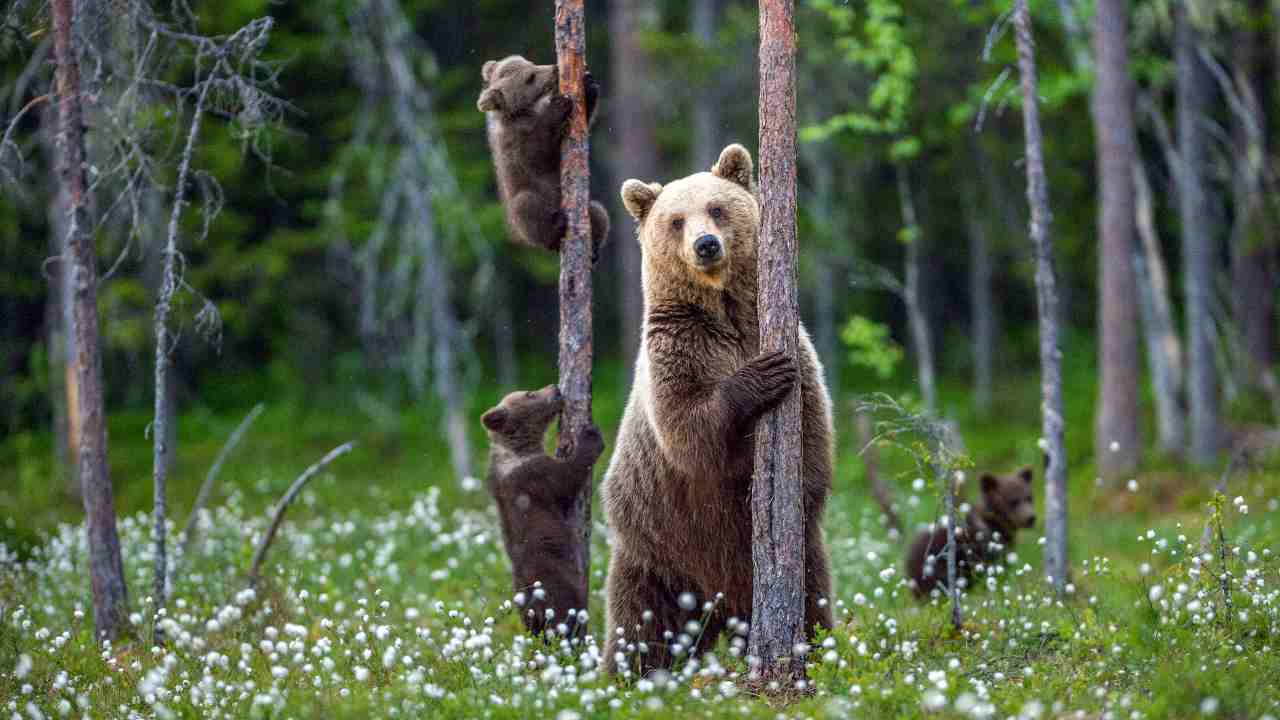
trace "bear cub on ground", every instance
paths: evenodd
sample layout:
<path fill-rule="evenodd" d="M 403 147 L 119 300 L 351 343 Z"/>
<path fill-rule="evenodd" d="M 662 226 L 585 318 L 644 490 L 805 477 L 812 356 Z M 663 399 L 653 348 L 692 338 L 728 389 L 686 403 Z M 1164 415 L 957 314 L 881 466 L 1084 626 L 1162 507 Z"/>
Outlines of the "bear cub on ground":
<path fill-rule="evenodd" d="M 1034 527 L 1035 511 L 1031 487 L 1033 475 L 1031 467 L 1025 467 L 1015 474 L 1002 476 L 985 473 L 980 478 L 981 499 L 978 506 L 968 512 L 957 527 L 957 580 L 963 587 L 971 584 L 975 569 L 980 565 L 988 565 L 1003 557 L 1004 552 L 1013 545 L 1017 530 Z M 947 572 L 945 549 L 947 542 L 947 528 L 938 523 L 933 529 L 921 532 L 910 546 L 906 561 L 907 578 L 917 598 L 927 598 L 936 586 L 945 585 Z"/>
<path fill-rule="evenodd" d="M 574 442 L 574 455 L 564 461 L 547 455 L 542 444 L 546 429 L 561 411 L 562 401 L 558 388 L 554 385 L 535 391 L 511 393 L 481 417 L 490 439 L 490 464 L 487 485 L 498 509 L 505 548 L 512 565 L 514 589 L 525 627 L 537 636 L 563 622 L 573 635 L 581 630 L 575 612 L 587 610 L 586 584 L 576 569 L 573 550 L 581 540 L 569 519 L 577 495 L 590 479 L 593 466 L 605 447 L 600 431 L 594 426 L 585 429 Z"/>
<path fill-rule="evenodd" d="M 512 236 L 517 242 L 558 252 L 567 229 L 567 219 L 561 208 L 560 161 L 561 144 L 573 110 L 573 99 L 558 93 L 558 74 L 556 65 L 537 65 L 517 54 L 501 60 L 486 62 L 481 69 L 485 87 L 477 102 L 478 109 L 489 114 L 488 133 L 500 194 Z M 594 261 L 608 234 L 609 220 L 606 210 L 599 202 L 592 201 L 589 210 Z M 599 91 L 597 83 L 588 72 L 585 79 L 585 99 L 588 123 L 593 120 Z"/>

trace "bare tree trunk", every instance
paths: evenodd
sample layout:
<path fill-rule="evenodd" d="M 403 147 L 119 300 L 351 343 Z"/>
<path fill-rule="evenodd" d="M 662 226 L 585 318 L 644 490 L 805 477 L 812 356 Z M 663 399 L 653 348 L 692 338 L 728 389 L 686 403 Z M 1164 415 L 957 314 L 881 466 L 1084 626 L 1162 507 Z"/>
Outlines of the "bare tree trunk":
<path fill-rule="evenodd" d="M 1187 0 L 1181 0 L 1175 7 L 1176 40 L 1178 145 L 1181 164 L 1177 177 L 1182 234 L 1188 371 L 1187 382 L 1190 416 L 1190 460 L 1203 467 L 1214 460 L 1220 446 L 1220 426 L 1217 369 L 1215 363 L 1212 320 L 1213 286 L 1216 263 L 1215 243 L 1206 190 L 1209 146 L 1206 118 L 1211 111 L 1211 79 L 1198 53 L 1202 38 L 1188 15 Z"/>
<path fill-rule="evenodd" d="M 57 141 L 60 181 L 67 194 L 69 282 L 73 297 L 71 326 L 74 336 L 73 376 L 72 417 L 79 419 L 80 437 L 76 447 L 78 469 L 86 513 L 90 571 L 96 636 L 100 641 L 117 639 L 127 622 L 127 589 L 123 570 L 107 456 L 107 436 L 103 398 L 98 319 L 96 255 L 89 212 L 80 81 L 73 29 L 73 0 L 53 0 L 52 7 L 55 40 L 56 86 L 60 122 Z"/>
<path fill-rule="evenodd" d="M 649 15 L 655 12 L 652 4 L 641 0 L 617 0 L 609 4 L 609 19 L 611 40 L 612 98 L 608 112 L 616 141 L 615 149 L 611 155 L 615 189 L 629 177 L 652 178 L 657 176 L 655 124 L 657 113 L 657 96 L 650 80 L 652 63 L 647 51 L 640 46 L 640 29 L 651 24 Z M 614 252 L 619 255 L 620 271 L 622 353 L 630 377 L 638 354 L 643 310 L 643 296 L 641 286 L 642 260 L 640 247 L 628 223 L 614 223 Z"/>
<path fill-rule="evenodd" d="M 753 580 L 753 603 L 748 652 L 759 661 L 761 678 L 781 681 L 804 675 L 803 658 L 791 658 L 795 645 L 803 640 L 805 597 L 805 520 L 803 510 L 801 395 L 798 388 L 758 420 L 755 431 L 755 471 L 751 488 Z M 760 352 L 779 351 L 797 358 L 799 317 L 797 287 L 795 73 L 796 42 L 792 0 L 760 0 L 759 94 L 761 231 L 758 255 Z"/>
<path fill-rule="evenodd" d="M 1134 162 L 1136 224 L 1140 243 L 1133 251 L 1135 277 L 1137 281 L 1148 363 L 1151 372 L 1156 412 L 1158 443 L 1162 451 L 1180 458 L 1185 451 L 1186 415 L 1183 399 L 1183 375 L 1182 350 L 1171 308 L 1168 279 L 1155 227 L 1152 193 L 1143 163 Z"/>
<path fill-rule="evenodd" d="M 592 424 L 592 369 L 593 347 L 591 255 L 589 209 L 589 143 L 584 91 L 586 34 L 584 0 L 555 0 L 555 38 L 560 92 L 574 100 L 574 110 L 561 152 L 561 176 L 562 208 L 569 222 L 561 253 L 560 283 L 559 386 L 563 400 L 557 455 L 563 459 L 572 455 L 576 438 Z M 592 483 L 587 482 L 576 500 L 568 522 L 581 540 L 571 553 L 586 595 L 590 585 L 590 552 Z"/>
<path fill-rule="evenodd" d="M 1013 11 L 1021 85 L 1026 152 L 1027 195 L 1031 213 L 1030 230 L 1037 262 L 1036 279 L 1040 337 L 1043 448 L 1046 458 L 1045 485 L 1045 545 L 1044 558 L 1046 576 L 1059 592 L 1065 589 L 1068 572 L 1068 553 L 1067 472 L 1064 439 L 1063 395 L 1061 370 L 1062 356 L 1059 339 L 1060 315 L 1053 245 L 1050 233 L 1052 218 L 1049 203 L 1038 102 L 1037 77 L 1031 22 L 1026 0 L 1016 0 Z"/>
<path fill-rule="evenodd" d="M 1132 262 L 1134 243 L 1134 170 L 1136 147 L 1133 112 L 1134 102 L 1128 67 L 1127 6 L 1122 0 L 1098 0 L 1094 16 L 1093 39 L 1097 68 L 1093 107 L 1100 202 L 1098 224 L 1100 241 L 1099 354 L 1100 385 L 1096 411 L 1094 452 L 1098 471 L 1103 478 L 1112 480 L 1133 473 L 1139 465 L 1142 449 L 1139 431 L 1138 387 L 1140 382 L 1137 327 L 1138 300 Z"/>
<path fill-rule="evenodd" d="M 1235 113 L 1233 127 L 1236 175 L 1233 190 L 1236 218 L 1233 224 L 1232 251 L 1232 294 L 1234 322 L 1239 333 L 1241 354 L 1237 379 L 1241 386 L 1266 388 L 1271 369 L 1276 360 L 1276 294 L 1280 281 L 1280 250 L 1274 235 L 1274 224 L 1265 211 L 1264 183 L 1268 129 L 1266 113 L 1276 75 L 1274 65 L 1264 50 L 1269 35 L 1256 28 L 1266 12 L 1266 0 L 1251 0 L 1249 12 L 1233 43 L 1236 83 L 1246 109 L 1254 119 L 1252 127 Z"/>
<path fill-rule="evenodd" d="M 934 356 L 927 316 L 923 308 L 920 284 L 921 267 L 920 246 L 923 241 L 923 233 L 916 214 L 914 200 L 906 167 L 898 163 L 895 167 L 897 187 L 903 221 L 907 236 L 905 268 L 904 298 L 916 357 L 921 394 L 926 412 L 930 415 L 937 413 L 937 403 Z"/>
<path fill-rule="evenodd" d="M 58 259 L 50 268 L 45 323 L 52 422 L 55 441 L 53 452 L 54 465 L 70 496 L 80 502 L 81 493 L 76 466 L 77 448 L 70 410 L 74 407 L 74 384 L 70 382 L 73 334 L 70 316 L 72 307 L 71 256 L 68 246 L 66 188 L 55 178 L 51 186 L 48 210 L 50 256 Z M 46 107 L 41 113 L 41 141 L 49 157 L 54 157 L 58 120 L 57 107 Z"/>
<path fill-rule="evenodd" d="M 990 412 L 992 401 L 994 337 L 996 320 L 992 283 L 993 268 L 991 248 L 986 225 L 979 210 L 977 193 L 966 183 L 968 196 L 965 203 L 965 216 L 970 244 L 969 285 L 971 337 L 971 344 L 974 367 L 974 406 L 980 416 L 985 416 Z"/>
<path fill-rule="evenodd" d="M 693 129 L 692 154 L 693 166 L 701 168 L 709 167 L 715 160 L 720 147 L 718 143 L 720 116 L 719 87 L 714 81 L 701 89 L 692 105 L 692 119 Z M 721 11 L 720 0 L 692 0 L 690 29 L 693 38 L 706 49 L 714 44 L 717 17 Z M 642 178 L 650 175 L 637 175 Z M 621 68 L 630 66 L 614 66 Z"/>

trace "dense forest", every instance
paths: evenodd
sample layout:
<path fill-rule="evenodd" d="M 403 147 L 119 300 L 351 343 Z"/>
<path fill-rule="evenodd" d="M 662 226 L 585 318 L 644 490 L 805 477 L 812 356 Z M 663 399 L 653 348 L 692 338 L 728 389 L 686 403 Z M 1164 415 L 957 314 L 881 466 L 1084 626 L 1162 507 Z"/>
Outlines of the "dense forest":
<path fill-rule="evenodd" d="M 516 717 L 686 711 L 768 717 L 777 708 L 739 691 L 743 648 L 730 640 L 641 686 L 612 684 L 591 637 L 536 647 L 519 632 L 496 515 L 484 492 L 486 431 L 479 417 L 508 392 L 556 383 L 564 358 L 561 258 L 511 241 L 479 97 L 484 62 L 514 55 L 556 63 L 556 2 L 8 0 L 0 16 L 0 681 L 6 713 L 59 712 L 59 700 L 152 715 L 373 714 Z M 1280 539 L 1280 206 L 1275 202 L 1280 162 L 1280 3 L 1267 0 L 796 0 L 793 13 L 798 311 L 822 361 L 835 422 L 835 468 L 827 528 L 837 625 L 813 649 L 795 709 L 799 716 L 1102 716 L 1275 716 L 1279 619 L 1275 542 Z M 708 170 L 731 142 L 754 154 L 767 205 L 778 165 L 764 138 L 787 109 L 765 105 L 761 8 L 745 0 L 614 0 L 585 4 L 585 63 L 601 92 L 589 142 L 589 194 L 607 207 L 611 234 L 592 269 L 586 412 L 605 433 L 604 476 L 633 379 L 645 320 L 639 228 L 618 192 L 626 179 L 663 182 Z M 902 555 L 916 530 L 952 527 L 986 489 L 977 478 L 1031 466 L 1041 522 L 999 575 L 916 602 L 903 578 Z M 584 511 L 592 632 L 605 637 L 603 591 L 612 537 L 596 495 Z M 314 675 L 289 657 L 356 633 L 371 635 Z M 118 659 L 125 688 L 113 687 L 94 638 L 138 646 Z M 257 688 L 230 691 L 227 656 Z"/>

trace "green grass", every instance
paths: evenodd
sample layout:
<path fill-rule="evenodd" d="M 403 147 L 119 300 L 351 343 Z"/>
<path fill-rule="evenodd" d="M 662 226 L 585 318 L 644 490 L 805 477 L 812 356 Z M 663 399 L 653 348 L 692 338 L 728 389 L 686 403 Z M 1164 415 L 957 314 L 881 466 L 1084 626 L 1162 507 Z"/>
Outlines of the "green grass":
<path fill-rule="evenodd" d="M 888 536 L 867 493 L 846 421 L 840 423 L 839 467 L 826 525 L 836 580 L 838 625 L 808 656 L 813 693 L 784 706 L 751 695 L 742 680 L 746 665 L 725 638 L 711 655 L 643 683 L 611 679 L 597 670 L 597 648 L 544 645 L 523 637 L 509 600 L 509 572 L 488 498 L 452 478 L 433 405 L 393 411 L 340 393 L 274 400 L 230 460 L 191 556 L 180 559 L 168 609 L 170 643 L 162 650 L 147 646 L 147 622 L 107 652 L 92 643 L 81 514 L 55 469 L 49 436 L 26 433 L 0 442 L 0 710 L 27 717 L 87 712 L 94 717 L 596 717 L 913 717 L 933 713 L 946 717 L 1198 717 L 1205 710 L 1222 717 L 1280 716 L 1280 607 L 1278 562 L 1280 475 L 1276 463 L 1233 478 L 1228 495 L 1243 497 L 1248 513 L 1228 501 L 1224 513 L 1233 594 L 1229 613 L 1217 581 L 1218 561 L 1194 562 L 1215 473 L 1187 474 L 1156 457 L 1136 479 L 1137 489 L 1095 483 L 1090 455 L 1094 390 L 1089 368 L 1067 366 L 1073 593 L 1061 600 L 1049 594 L 1041 578 L 1038 531 L 1020 538 L 1016 559 L 965 597 L 965 632 L 951 631 L 942 602 L 918 605 L 900 583 L 904 540 Z M 111 419 L 110 446 L 132 610 L 149 618 L 150 450 L 143 413 L 116 413 Z M 977 468 L 1001 471 L 1039 462 L 1037 386 L 1032 376 L 997 389 L 997 411 L 980 419 L 967 408 L 964 387 L 943 385 L 942 404 L 958 421 Z M 242 407 L 195 407 L 182 415 L 170 506 L 179 525 L 212 458 L 252 402 Z M 293 509 L 268 561 L 267 576 L 250 598 L 243 576 L 269 508 L 296 475 L 332 447 L 349 439 L 359 446 L 318 476 Z M 936 498 L 921 492 L 913 505 L 909 464 L 903 453 L 886 450 L 884 464 L 909 524 L 933 520 Z M 611 441 L 624 400 L 620 370 L 606 366 L 597 375 L 596 416 Z M 591 630 L 600 638 L 607 549 L 602 525 L 596 525 Z M 472 417 L 497 400 L 500 391 L 488 387 L 473 397 Z M 474 431 L 478 458 L 485 447 L 477 421 Z"/>

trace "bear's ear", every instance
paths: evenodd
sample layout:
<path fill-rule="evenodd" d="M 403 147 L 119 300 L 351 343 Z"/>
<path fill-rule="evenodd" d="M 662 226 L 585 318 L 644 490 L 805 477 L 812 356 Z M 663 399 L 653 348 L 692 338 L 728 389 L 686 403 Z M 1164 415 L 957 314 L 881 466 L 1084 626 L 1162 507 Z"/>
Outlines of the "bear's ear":
<path fill-rule="evenodd" d="M 502 111 L 505 105 L 505 100 L 501 90 L 497 88 L 488 88 L 482 92 L 477 103 L 477 107 L 481 112 L 498 111 Z"/>
<path fill-rule="evenodd" d="M 497 61 L 490 60 L 484 63 L 482 67 L 482 80 L 487 83 L 491 81 L 493 73 L 497 66 Z"/>
<path fill-rule="evenodd" d="M 631 215 L 638 221 L 642 222 L 652 208 L 662 190 L 662 185 L 658 183 L 647 183 L 634 179 L 629 179 L 622 184 L 621 195 L 624 206 Z"/>
<path fill-rule="evenodd" d="M 988 472 L 984 472 L 980 478 L 980 487 L 983 494 L 986 495 L 994 493 L 998 489 L 999 481 L 995 476 Z"/>
<path fill-rule="evenodd" d="M 503 408 L 499 407 L 491 409 L 483 414 L 481 420 L 485 428 L 494 432 L 501 432 L 506 422 L 508 414 Z"/>
<path fill-rule="evenodd" d="M 1033 469 L 1029 466 L 1024 466 L 1017 474 L 1027 485 L 1031 485 L 1033 481 Z"/>
<path fill-rule="evenodd" d="M 752 188 L 753 174 L 753 162 L 751 156 L 744 146 L 735 143 L 726 147 L 721 153 L 718 160 L 711 169 L 711 173 L 721 178 L 732 181 L 750 192 Z"/>

